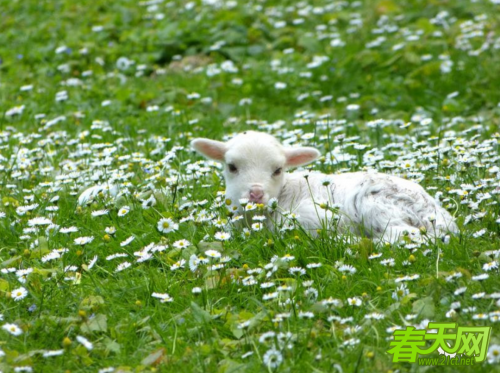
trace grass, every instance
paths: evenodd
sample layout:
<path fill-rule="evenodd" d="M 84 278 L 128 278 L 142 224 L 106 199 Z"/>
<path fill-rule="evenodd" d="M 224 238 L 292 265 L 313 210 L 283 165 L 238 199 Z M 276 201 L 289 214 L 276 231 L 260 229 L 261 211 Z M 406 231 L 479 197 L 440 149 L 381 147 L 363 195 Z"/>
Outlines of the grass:
<path fill-rule="evenodd" d="M 487 360 L 474 366 L 474 371 L 499 371 L 499 217 L 500 9 L 496 1 L 369 1 L 359 2 L 301 1 L 91 1 L 25 1 L 0 1 L 0 304 L 1 324 L 13 330 L 0 329 L 0 371 L 68 372 L 185 371 L 230 372 L 291 371 L 338 372 L 438 371 L 403 362 L 393 363 L 389 351 L 394 328 L 412 324 L 424 329 L 429 321 L 457 323 L 461 326 L 493 326 Z M 456 217 L 461 232 L 446 244 L 439 242 L 379 246 L 366 238 L 354 244 L 334 232 L 323 231 L 314 239 L 299 228 L 279 232 L 234 229 L 223 195 L 224 185 L 219 167 L 202 159 L 189 148 L 190 139 L 200 136 L 219 139 L 247 129 L 266 131 L 291 144 L 315 146 L 326 156 L 309 168 L 330 173 L 375 169 L 418 181 Z M 103 193 L 87 206 L 77 206 L 78 195 L 90 186 L 108 181 L 120 186 L 121 196 L 113 200 Z M 164 234 L 156 226 L 165 217 L 179 228 Z M 208 249 L 224 256 L 222 268 L 210 270 L 219 258 L 206 259 Z M 192 272 L 189 261 L 203 256 L 205 261 Z M 216 232 L 230 232 L 230 240 L 216 240 Z M 147 209 L 142 202 L 154 196 L 156 203 Z M 77 244 L 80 237 L 93 237 L 90 243 Z M 156 293 L 170 295 L 171 301 L 163 302 Z M 439 367 L 440 371 L 457 371 L 452 367 Z M 189 246 L 180 248 L 181 239 L 189 241 Z"/>

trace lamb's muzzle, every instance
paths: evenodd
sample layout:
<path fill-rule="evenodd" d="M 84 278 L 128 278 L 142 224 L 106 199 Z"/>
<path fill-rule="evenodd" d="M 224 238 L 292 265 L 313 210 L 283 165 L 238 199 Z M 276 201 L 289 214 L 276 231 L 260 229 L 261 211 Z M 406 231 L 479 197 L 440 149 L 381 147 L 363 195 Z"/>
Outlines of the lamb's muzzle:
<path fill-rule="evenodd" d="M 257 184 L 255 184 L 251 186 L 249 193 L 249 198 L 250 202 L 258 203 L 262 203 L 263 201 L 264 195 L 264 191 L 262 186 Z"/>

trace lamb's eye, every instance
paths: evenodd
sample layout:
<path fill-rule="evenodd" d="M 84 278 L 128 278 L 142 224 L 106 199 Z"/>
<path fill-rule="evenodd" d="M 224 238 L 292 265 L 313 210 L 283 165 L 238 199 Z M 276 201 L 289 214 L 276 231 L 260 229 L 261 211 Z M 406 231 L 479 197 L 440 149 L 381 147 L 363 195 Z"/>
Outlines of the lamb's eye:
<path fill-rule="evenodd" d="M 229 171 L 232 173 L 236 173 L 237 171 L 237 167 L 233 164 L 228 164 Z"/>
<path fill-rule="evenodd" d="M 282 168 L 279 168 L 275 170 L 273 174 L 273 176 L 277 176 L 281 174 L 282 170 Z"/>

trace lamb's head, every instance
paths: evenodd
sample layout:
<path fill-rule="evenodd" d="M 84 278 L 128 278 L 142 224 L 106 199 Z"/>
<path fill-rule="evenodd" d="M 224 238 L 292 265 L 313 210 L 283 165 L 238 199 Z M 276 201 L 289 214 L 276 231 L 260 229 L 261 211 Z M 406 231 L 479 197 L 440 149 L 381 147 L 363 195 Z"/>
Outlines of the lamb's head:
<path fill-rule="evenodd" d="M 224 163 L 224 175 L 226 183 L 226 196 L 237 205 L 240 199 L 247 199 L 252 202 L 265 204 L 272 198 L 278 198 L 284 182 L 286 168 L 308 164 L 320 155 L 319 151 L 311 147 L 287 148 L 281 145 L 278 140 L 268 134 L 252 131 L 246 131 L 236 136 L 227 142 L 223 142 L 201 138 L 194 139 L 190 144 L 194 149 L 206 157 Z"/>

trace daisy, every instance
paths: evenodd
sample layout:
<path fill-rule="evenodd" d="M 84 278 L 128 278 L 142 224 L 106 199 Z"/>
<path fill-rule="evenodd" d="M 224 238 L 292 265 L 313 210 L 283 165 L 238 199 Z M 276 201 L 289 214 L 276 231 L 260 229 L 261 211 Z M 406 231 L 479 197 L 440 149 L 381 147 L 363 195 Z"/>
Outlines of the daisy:
<path fill-rule="evenodd" d="M 481 230 L 474 233 L 473 236 L 474 238 L 478 238 L 484 235 L 487 231 L 487 229 L 481 229 Z"/>
<path fill-rule="evenodd" d="M 283 292 L 290 291 L 293 289 L 289 286 L 285 285 L 282 285 L 277 288 L 279 290 L 277 291 Z"/>
<path fill-rule="evenodd" d="M 108 261 L 121 257 L 126 257 L 129 255 L 125 253 L 115 253 L 117 254 L 113 254 L 106 257 L 107 262 Z"/>
<path fill-rule="evenodd" d="M 198 258 L 195 254 L 192 254 L 190 257 L 189 262 L 189 266 L 191 271 L 194 272 L 196 271 L 200 262 Z"/>
<path fill-rule="evenodd" d="M 283 82 L 276 82 L 275 85 L 275 89 L 280 90 L 285 89 L 287 86 L 287 84 Z"/>
<path fill-rule="evenodd" d="M 500 345 L 496 344 L 494 344 L 489 346 L 488 353 L 487 352 L 488 363 L 492 364 L 496 364 L 500 363 Z"/>
<path fill-rule="evenodd" d="M 79 237 L 74 240 L 74 243 L 78 245 L 82 245 L 82 246 L 92 242 L 94 239 L 94 237 L 92 236 L 88 237 Z"/>
<path fill-rule="evenodd" d="M 219 258 L 221 257 L 221 253 L 215 250 L 208 250 L 206 252 L 205 250 L 205 254 L 209 257 L 214 258 Z"/>
<path fill-rule="evenodd" d="M 301 275 L 305 275 L 306 272 L 305 269 L 304 269 L 300 267 L 292 267 L 289 269 L 289 273 L 293 275 L 296 274 Z"/>
<path fill-rule="evenodd" d="M 268 201 L 267 206 L 267 208 L 272 211 L 276 210 L 276 209 L 278 206 L 278 202 L 277 198 L 272 198 Z"/>
<path fill-rule="evenodd" d="M 98 255 L 94 256 L 92 260 L 88 263 L 87 268 L 89 270 L 94 266 L 98 259 Z"/>
<path fill-rule="evenodd" d="M 116 228 L 112 226 L 113 227 L 107 227 L 105 228 L 105 232 L 110 235 L 114 235 L 116 232 Z"/>
<path fill-rule="evenodd" d="M 275 338 L 276 334 L 274 331 L 269 331 L 264 333 L 259 337 L 259 343 L 263 344 L 268 342 L 270 340 Z"/>
<path fill-rule="evenodd" d="M 155 195 L 151 195 L 148 199 L 144 200 L 141 205 L 143 209 L 148 209 L 153 206 L 155 206 L 157 202 L 154 196 Z"/>
<path fill-rule="evenodd" d="M 356 268 L 350 265 L 344 264 L 337 269 L 341 272 L 350 272 L 348 273 L 353 274 L 357 272 Z"/>
<path fill-rule="evenodd" d="M 89 351 L 93 349 L 93 345 L 89 340 L 82 336 L 77 336 L 76 338 L 78 342 L 82 344 L 88 351 L 89 349 Z"/>
<path fill-rule="evenodd" d="M 179 226 L 178 224 L 174 222 L 171 218 L 162 218 L 157 224 L 157 229 L 162 233 L 169 233 L 178 230 Z"/>
<path fill-rule="evenodd" d="M 383 266 L 388 266 L 393 267 L 395 264 L 395 260 L 392 258 L 388 258 L 390 259 L 387 259 L 380 261 L 380 264 L 385 265 Z"/>
<path fill-rule="evenodd" d="M 45 231 L 47 235 L 49 235 L 57 233 L 60 227 L 59 225 L 55 224 L 51 224 L 47 226 L 46 231 Z"/>
<path fill-rule="evenodd" d="M 365 319 L 371 319 L 380 320 L 385 318 L 385 315 L 381 313 L 375 312 L 368 314 L 365 315 Z"/>
<path fill-rule="evenodd" d="M 227 263 L 232 260 L 231 257 L 227 256 L 222 257 L 220 259 L 220 263 Z"/>
<path fill-rule="evenodd" d="M 483 270 L 488 271 L 490 271 L 492 269 L 497 269 L 498 267 L 498 263 L 497 261 L 493 261 L 488 263 L 487 263 L 483 265 Z"/>
<path fill-rule="evenodd" d="M 28 269 L 23 269 L 16 271 L 16 275 L 18 279 L 21 283 L 26 283 L 28 275 L 33 272 L 33 268 L 26 268 Z M 58 250 L 52 250 L 57 253 L 59 252 L 56 251 Z M 58 254 L 58 258 L 60 255 Z"/>
<path fill-rule="evenodd" d="M 242 279 L 242 284 L 245 286 L 251 286 L 257 284 L 257 282 L 254 277 L 253 274 Z"/>
<path fill-rule="evenodd" d="M 241 329 L 243 329 L 248 328 L 251 324 L 251 320 L 248 320 L 238 324 L 238 328 Z"/>
<path fill-rule="evenodd" d="M 279 294 L 278 292 L 274 292 L 272 293 L 268 293 L 263 295 L 263 300 L 271 300 L 277 298 Z"/>
<path fill-rule="evenodd" d="M 184 268 L 186 261 L 185 259 L 181 259 L 181 260 L 173 264 L 170 268 L 172 271 L 176 270 L 180 268 Z"/>
<path fill-rule="evenodd" d="M 221 269 L 225 267 L 224 266 L 223 264 L 215 264 L 207 268 L 211 271 L 216 271 Z"/>
<path fill-rule="evenodd" d="M 452 318 L 456 316 L 457 312 L 453 309 L 452 309 L 447 312 L 446 311 L 445 317 L 448 318 Z"/>
<path fill-rule="evenodd" d="M 251 234 L 251 231 L 247 228 L 243 228 L 241 235 L 242 238 L 244 239 L 248 238 Z"/>
<path fill-rule="evenodd" d="M 131 266 L 131 263 L 127 262 L 122 262 L 124 263 L 119 264 L 115 270 L 116 273 L 122 271 Z"/>
<path fill-rule="evenodd" d="M 245 206 L 245 208 L 244 206 L 245 211 L 251 211 L 257 209 L 258 205 L 252 202 L 248 202 Z"/>
<path fill-rule="evenodd" d="M 128 206 L 122 206 L 124 207 L 120 208 L 117 214 L 120 217 L 122 217 L 128 214 L 130 210 L 130 207 Z"/>
<path fill-rule="evenodd" d="M 227 232 L 218 232 L 214 234 L 215 239 L 222 241 L 226 241 L 230 239 L 231 238 L 231 234 Z"/>
<path fill-rule="evenodd" d="M 348 298 L 348 304 L 353 306 L 357 306 L 357 307 L 361 306 L 362 302 L 360 298 L 356 297 L 352 297 L 354 298 Z"/>
<path fill-rule="evenodd" d="M 261 222 L 265 220 L 266 220 L 266 216 L 262 215 L 256 215 L 252 217 L 252 220 L 257 221 L 261 221 Z"/>
<path fill-rule="evenodd" d="M 281 353 L 273 347 L 264 354 L 263 359 L 264 365 L 270 369 L 272 369 L 276 368 L 281 365 L 282 361 L 283 363 L 283 358 Z"/>
<path fill-rule="evenodd" d="M 71 233 L 78 232 L 78 228 L 73 226 L 74 227 L 64 227 L 60 229 L 59 230 L 60 233 Z"/>
<path fill-rule="evenodd" d="M 310 263 L 305 266 L 309 269 L 311 269 L 320 268 L 322 265 L 322 263 Z"/>
<path fill-rule="evenodd" d="M 395 290 L 392 294 L 392 298 L 397 301 L 403 298 L 410 293 L 409 292 L 409 291 L 406 285 L 406 284 L 403 283 L 403 284 L 397 287 L 396 292 Z"/>
<path fill-rule="evenodd" d="M 134 236 L 131 236 L 129 237 L 125 240 L 120 243 L 120 246 L 123 247 L 124 247 L 131 243 L 135 238 Z"/>
<path fill-rule="evenodd" d="M 298 315 L 299 318 L 304 319 L 310 319 L 314 318 L 314 313 L 312 312 L 306 312 L 300 311 Z"/>
<path fill-rule="evenodd" d="M 23 333 L 21 329 L 16 325 L 7 323 L 2 326 L 2 330 L 3 329 L 12 335 L 17 336 L 21 335 Z"/>
<path fill-rule="evenodd" d="M 93 211 L 91 214 L 93 217 L 96 217 L 105 215 L 109 213 L 109 210 L 104 209 L 102 210 Z"/>
<path fill-rule="evenodd" d="M 264 289 L 272 287 L 273 287 L 276 285 L 272 282 L 264 282 L 266 283 L 261 283 L 260 287 Z"/>
<path fill-rule="evenodd" d="M 257 231 L 258 231 L 262 230 L 263 226 L 264 225 L 260 222 L 256 222 L 258 223 L 253 223 L 251 226 L 252 230 Z"/>
<path fill-rule="evenodd" d="M 173 298 L 169 295 L 165 293 L 160 293 L 154 292 L 153 294 L 152 292 L 152 297 L 154 297 L 160 299 L 161 303 L 172 302 L 173 300 Z"/>
<path fill-rule="evenodd" d="M 23 287 L 21 287 L 16 289 L 11 292 L 11 296 L 14 300 L 15 301 L 19 301 L 25 298 L 28 294 L 27 290 Z"/>
<path fill-rule="evenodd" d="M 485 280 L 489 278 L 489 275 L 485 273 L 475 276 L 471 276 L 473 277 L 471 279 L 475 281 L 480 281 Z"/>
<path fill-rule="evenodd" d="M 190 242 L 184 239 L 180 240 L 179 240 L 175 242 L 174 241 L 173 247 L 175 248 L 182 249 L 190 246 L 191 244 Z"/>
<path fill-rule="evenodd" d="M 64 354 L 64 350 L 50 350 L 43 352 L 43 357 L 48 357 L 59 356 L 63 354 Z"/>
<path fill-rule="evenodd" d="M 38 217 L 28 220 L 28 224 L 29 226 L 48 225 L 52 224 L 52 222 L 50 219 L 42 217 Z"/>
<path fill-rule="evenodd" d="M 346 346 L 354 346 L 360 343 L 360 339 L 354 338 L 350 339 L 349 339 L 343 342 L 343 345 Z"/>

